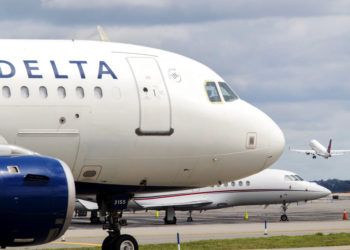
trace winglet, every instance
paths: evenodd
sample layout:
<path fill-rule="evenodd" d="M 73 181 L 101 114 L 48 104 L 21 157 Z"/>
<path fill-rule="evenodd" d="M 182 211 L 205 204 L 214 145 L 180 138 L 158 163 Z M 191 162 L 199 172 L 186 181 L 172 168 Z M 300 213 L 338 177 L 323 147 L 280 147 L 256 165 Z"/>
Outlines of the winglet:
<path fill-rule="evenodd" d="M 107 34 L 104 29 L 100 26 L 97 26 L 97 30 L 99 34 L 100 38 L 100 40 L 105 42 L 109 42 L 110 40 Z"/>
<path fill-rule="evenodd" d="M 328 153 L 331 153 L 332 141 L 332 139 L 330 139 L 329 144 L 327 150 Z"/>

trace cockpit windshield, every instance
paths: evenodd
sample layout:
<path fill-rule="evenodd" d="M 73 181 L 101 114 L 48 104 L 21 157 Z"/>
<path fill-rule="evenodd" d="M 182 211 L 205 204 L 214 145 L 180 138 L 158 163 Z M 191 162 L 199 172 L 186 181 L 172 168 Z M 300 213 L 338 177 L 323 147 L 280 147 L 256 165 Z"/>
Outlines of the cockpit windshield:
<path fill-rule="evenodd" d="M 298 180 L 303 181 L 303 177 L 302 179 L 299 175 L 295 175 L 296 178 L 298 178 Z"/>
<path fill-rule="evenodd" d="M 227 84 L 223 82 L 219 82 L 219 86 L 221 90 L 223 97 L 226 102 L 231 102 L 237 99 L 238 99 L 238 97 L 233 91 Z"/>
<path fill-rule="evenodd" d="M 221 102 L 221 99 L 217 88 L 215 82 L 207 82 L 205 86 L 208 97 L 211 102 Z"/>
<path fill-rule="evenodd" d="M 303 179 L 298 175 L 285 175 L 285 181 L 303 181 Z"/>
<path fill-rule="evenodd" d="M 284 179 L 285 177 L 285 181 L 294 181 L 294 179 L 289 175 L 285 175 Z"/>

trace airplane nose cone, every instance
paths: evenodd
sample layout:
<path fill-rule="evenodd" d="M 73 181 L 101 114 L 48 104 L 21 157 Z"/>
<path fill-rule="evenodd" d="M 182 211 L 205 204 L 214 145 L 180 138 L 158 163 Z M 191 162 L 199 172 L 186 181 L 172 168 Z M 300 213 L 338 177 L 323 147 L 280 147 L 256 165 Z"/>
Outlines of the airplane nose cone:
<path fill-rule="evenodd" d="M 266 142 L 267 143 L 263 146 L 267 148 L 267 158 L 264 165 L 264 169 L 270 166 L 279 159 L 279 158 L 282 154 L 284 150 L 285 144 L 285 138 L 283 133 L 279 126 L 266 114 L 263 112 L 259 110 L 259 114 L 260 112 L 258 123 L 260 128 L 258 129 L 260 132 L 260 138 L 263 138 Z"/>
<path fill-rule="evenodd" d="M 313 190 L 315 194 L 315 197 L 313 198 L 317 199 L 320 198 L 325 197 L 331 194 L 331 191 L 328 189 L 315 183 L 312 183 L 313 186 L 311 186 L 310 190 Z"/>
<path fill-rule="evenodd" d="M 285 144 L 285 138 L 283 133 L 279 126 L 273 121 L 271 120 L 269 124 L 270 129 L 270 151 L 269 160 L 268 160 L 270 165 L 277 161 L 282 154 L 284 150 Z"/>
<path fill-rule="evenodd" d="M 320 193 L 322 194 L 322 198 L 323 197 L 327 196 L 331 194 L 331 191 L 328 189 L 324 187 L 320 186 L 319 185 L 320 189 Z"/>
<path fill-rule="evenodd" d="M 256 149 L 260 150 L 264 150 L 264 159 L 262 159 L 262 167 L 263 169 L 268 167 L 278 160 L 284 150 L 285 144 L 285 140 L 284 135 L 282 131 L 278 125 L 265 113 L 259 109 L 243 101 L 242 100 L 241 110 L 245 110 L 245 116 L 250 126 L 245 129 L 250 131 L 247 132 L 256 132 L 257 138 L 257 145 Z"/>

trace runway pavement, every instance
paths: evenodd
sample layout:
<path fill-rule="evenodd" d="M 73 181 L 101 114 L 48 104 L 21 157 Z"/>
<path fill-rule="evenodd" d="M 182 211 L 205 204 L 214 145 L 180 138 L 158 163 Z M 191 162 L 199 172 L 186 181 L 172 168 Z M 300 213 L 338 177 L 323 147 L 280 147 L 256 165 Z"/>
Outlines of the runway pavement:
<path fill-rule="evenodd" d="M 280 222 L 279 219 L 281 212 L 280 206 L 274 205 L 270 206 L 265 209 L 261 206 L 239 207 L 208 211 L 201 213 L 197 212 L 193 212 L 194 223 L 186 223 L 188 212 L 177 212 L 178 225 L 163 225 L 162 219 L 165 213 L 161 212 L 159 218 L 155 218 L 155 212 L 151 211 L 147 212 L 141 211 L 134 213 L 125 213 L 125 216 L 128 220 L 128 226 L 122 229 L 122 233 L 132 234 L 138 240 L 140 244 L 157 243 L 176 243 L 176 233 L 179 232 L 182 241 L 190 241 L 208 239 L 218 239 L 252 237 L 264 237 L 264 221 L 268 220 L 268 236 L 283 235 L 301 235 L 319 233 L 317 232 L 327 233 L 350 232 L 350 221 L 342 221 L 342 214 L 344 209 L 350 210 L 350 201 L 346 200 L 333 201 L 327 200 L 321 200 L 302 204 L 291 204 L 288 210 L 289 222 Z M 60 240 L 46 245 L 29 248 L 15 248 L 18 249 L 39 249 L 99 246 L 106 235 L 99 225 L 89 225 L 88 219 L 84 218 L 76 218 L 64 237 L 64 241 Z M 246 210 L 249 215 L 249 220 L 245 222 L 243 218 Z"/>

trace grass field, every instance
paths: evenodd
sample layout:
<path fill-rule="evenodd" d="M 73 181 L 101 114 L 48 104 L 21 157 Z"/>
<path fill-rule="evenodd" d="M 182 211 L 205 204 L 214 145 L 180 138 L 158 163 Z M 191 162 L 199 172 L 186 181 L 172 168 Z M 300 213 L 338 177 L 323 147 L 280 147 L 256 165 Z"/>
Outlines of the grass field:
<path fill-rule="evenodd" d="M 350 233 L 325 234 L 317 233 L 319 234 L 300 236 L 281 236 L 257 238 L 243 238 L 239 239 L 217 240 L 198 241 L 185 243 L 181 244 L 181 250 L 213 250 L 211 249 L 220 250 L 245 249 L 255 249 L 278 248 L 287 248 L 308 247 L 331 246 L 339 246 L 350 245 Z M 157 245 L 141 245 L 139 249 L 142 250 L 170 250 L 172 249 L 177 250 L 177 244 L 159 244 Z M 74 250 L 98 250 L 101 248 L 78 248 Z"/>

